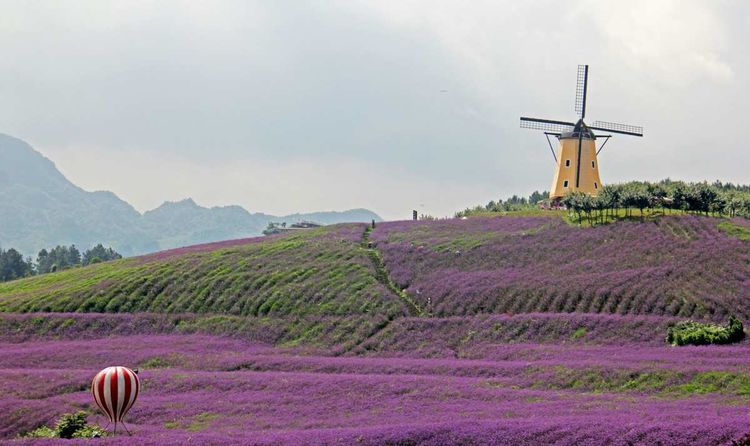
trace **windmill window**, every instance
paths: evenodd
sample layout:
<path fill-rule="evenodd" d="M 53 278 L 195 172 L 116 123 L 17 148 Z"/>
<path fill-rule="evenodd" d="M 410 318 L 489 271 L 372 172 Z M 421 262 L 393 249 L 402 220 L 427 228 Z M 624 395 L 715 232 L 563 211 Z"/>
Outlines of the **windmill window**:
<path fill-rule="evenodd" d="M 597 189 L 598 189 L 598 185 L 597 182 L 594 182 L 594 188 Z"/>
<path fill-rule="evenodd" d="M 591 162 L 592 168 L 595 168 L 595 162 L 592 160 Z"/>
<path fill-rule="evenodd" d="M 570 166 L 570 161 L 568 158 L 565 162 L 565 166 L 568 167 Z"/>
<path fill-rule="evenodd" d="M 568 180 L 565 180 L 563 184 L 563 187 L 566 188 L 567 188 L 569 183 Z"/>

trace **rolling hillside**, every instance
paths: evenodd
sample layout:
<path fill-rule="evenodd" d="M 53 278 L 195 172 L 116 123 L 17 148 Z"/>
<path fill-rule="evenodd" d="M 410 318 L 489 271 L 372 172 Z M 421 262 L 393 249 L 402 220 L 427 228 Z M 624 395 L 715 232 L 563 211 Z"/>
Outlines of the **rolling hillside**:
<path fill-rule="evenodd" d="M 403 302 L 376 279 L 376 270 L 361 244 L 364 225 L 351 224 L 326 227 L 284 235 L 231 241 L 172 250 L 136 258 L 126 259 L 0 284 L 0 307 L 1 311 L 40 312 L 124 312 L 209 313 L 248 316 L 290 316 L 372 314 L 395 316 L 408 314 Z"/>
<path fill-rule="evenodd" d="M 746 318 L 750 315 L 750 243 L 746 236 L 745 220 L 730 221 L 692 216 L 666 216 L 643 222 L 623 222 L 591 228 L 580 228 L 566 224 L 562 220 L 539 217 L 482 218 L 421 223 L 399 222 L 382 224 L 373 236 L 393 280 L 429 312 L 439 316 L 466 315 L 481 313 L 575 312 L 677 316 L 721 320 L 733 313 Z"/>
<path fill-rule="evenodd" d="M 516 217 L 459 219 L 427 222 L 399 222 L 379 224 L 371 234 L 364 224 L 337 225 L 299 233 L 194 246 L 0 284 L 0 312 L 126 312 L 209 313 L 255 317 L 377 315 L 393 318 L 406 315 L 461 316 L 480 314 L 557 313 L 592 313 L 673 316 L 720 320 L 731 314 L 750 318 L 750 243 L 720 228 L 717 219 L 688 216 L 658 218 L 650 222 L 624 222 L 593 228 L 576 228 L 555 217 Z M 375 249 L 362 246 L 367 237 Z"/>

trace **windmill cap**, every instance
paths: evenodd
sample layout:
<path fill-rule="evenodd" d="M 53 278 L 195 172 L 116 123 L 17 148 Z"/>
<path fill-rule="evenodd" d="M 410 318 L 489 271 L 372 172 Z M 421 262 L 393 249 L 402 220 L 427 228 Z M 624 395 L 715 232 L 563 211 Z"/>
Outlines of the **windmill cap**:
<path fill-rule="evenodd" d="M 560 139 L 566 139 L 573 138 L 577 139 L 581 137 L 585 139 L 596 139 L 596 136 L 594 134 L 583 121 L 582 119 L 579 119 L 572 131 L 563 133 L 560 135 Z"/>

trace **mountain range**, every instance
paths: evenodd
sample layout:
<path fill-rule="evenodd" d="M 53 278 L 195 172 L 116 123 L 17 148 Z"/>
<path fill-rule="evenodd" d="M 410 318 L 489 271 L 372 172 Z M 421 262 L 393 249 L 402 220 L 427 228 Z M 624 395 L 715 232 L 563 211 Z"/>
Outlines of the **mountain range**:
<path fill-rule="evenodd" d="M 251 213 L 240 206 L 202 207 L 189 198 L 175 202 L 167 202 L 142 214 L 128 203 L 109 191 L 86 191 L 69 181 L 52 162 L 25 142 L 11 136 L 0 134 L 0 247 L 7 249 L 12 247 L 34 258 L 39 250 L 60 244 L 72 244 L 85 249 L 97 243 L 112 247 L 125 256 L 129 256 L 200 243 L 260 235 L 269 222 L 286 222 L 311 221 L 322 224 L 357 222 L 382 221 L 378 215 L 368 209 L 359 209 L 278 216 L 261 213 Z"/>

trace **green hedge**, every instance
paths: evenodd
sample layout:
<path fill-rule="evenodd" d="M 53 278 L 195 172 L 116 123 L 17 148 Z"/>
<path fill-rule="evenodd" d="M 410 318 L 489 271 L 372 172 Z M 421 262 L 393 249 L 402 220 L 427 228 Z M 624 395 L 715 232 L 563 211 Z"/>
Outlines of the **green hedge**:
<path fill-rule="evenodd" d="M 743 325 L 735 316 L 730 316 L 728 324 L 725 326 L 707 323 L 701 323 L 693 321 L 683 321 L 669 327 L 666 342 L 674 346 L 691 345 L 726 344 L 741 341 L 744 337 L 744 332 Z"/>

